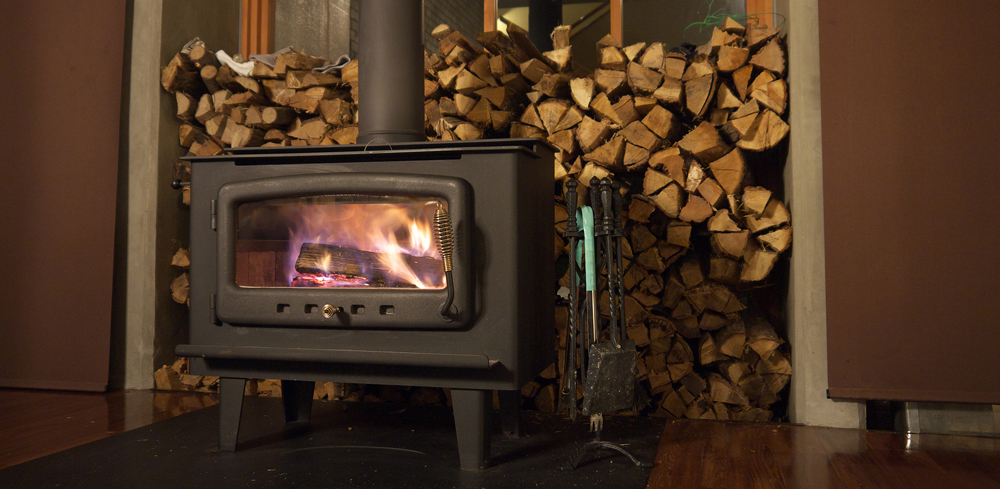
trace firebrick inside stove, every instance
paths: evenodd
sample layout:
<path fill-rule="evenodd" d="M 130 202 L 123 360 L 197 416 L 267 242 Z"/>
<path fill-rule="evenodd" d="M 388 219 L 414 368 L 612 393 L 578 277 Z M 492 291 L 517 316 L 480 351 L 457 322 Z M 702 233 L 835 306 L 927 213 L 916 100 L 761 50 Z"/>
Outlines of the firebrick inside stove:
<path fill-rule="evenodd" d="M 288 421 L 308 418 L 314 380 L 452 388 L 462 468 L 480 468 L 488 455 L 492 390 L 500 391 L 506 429 L 513 430 L 520 387 L 553 361 L 554 284 L 551 169 L 552 147 L 536 139 L 457 142 L 410 142 L 363 146 L 253 148 L 226 155 L 191 158 L 191 304 L 190 343 L 176 348 L 179 355 L 191 357 L 194 374 L 221 376 L 220 447 L 235 451 L 245 378 L 281 378 Z M 434 238 L 434 220 L 440 208 L 449 216 L 453 240 L 452 273 L 447 277 L 439 244 Z"/>

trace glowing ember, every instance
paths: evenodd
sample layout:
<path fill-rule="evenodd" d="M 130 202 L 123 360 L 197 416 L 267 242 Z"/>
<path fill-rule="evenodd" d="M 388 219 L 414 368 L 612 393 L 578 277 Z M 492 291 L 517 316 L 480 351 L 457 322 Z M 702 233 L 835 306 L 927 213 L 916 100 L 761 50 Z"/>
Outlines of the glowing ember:
<path fill-rule="evenodd" d="M 319 287 L 323 288 L 340 287 L 362 287 L 369 286 L 369 279 L 364 277 L 339 275 L 302 274 L 291 280 L 291 287 Z"/>

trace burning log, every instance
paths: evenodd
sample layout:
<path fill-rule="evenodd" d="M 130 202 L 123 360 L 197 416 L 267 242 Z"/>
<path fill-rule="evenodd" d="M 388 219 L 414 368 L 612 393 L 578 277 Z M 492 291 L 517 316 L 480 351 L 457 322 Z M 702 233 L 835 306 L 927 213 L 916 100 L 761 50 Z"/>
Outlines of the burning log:
<path fill-rule="evenodd" d="M 398 259 L 390 253 L 372 252 L 358 249 L 320 243 L 303 243 L 294 265 L 295 271 L 306 276 L 300 282 L 300 286 L 320 286 L 314 284 L 327 283 L 321 277 L 328 277 L 336 281 L 340 280 L 355 285 L 381 286 L 388 285 L 398 286 L 401 281 L 406 283 L 408 272 L 421 280 L 436 285 L 441 283 L 444 275 L 442 260 L 429 257 L 418 257 L 403 253 L 398 253 Z"/>

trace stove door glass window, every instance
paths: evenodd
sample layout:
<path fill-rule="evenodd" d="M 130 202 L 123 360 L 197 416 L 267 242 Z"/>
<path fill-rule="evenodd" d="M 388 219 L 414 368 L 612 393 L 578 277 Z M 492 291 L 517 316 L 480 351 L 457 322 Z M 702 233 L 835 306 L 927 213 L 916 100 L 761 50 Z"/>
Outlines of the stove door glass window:
<path fill-rule="evenodd" d="M 339 195 L 321 195 L 250 202 L 239 204 L 236 251 L 236 285 L 243 287 L 380 287 L 442 289 L 445 284 L 442 258 L 433 236 L 433 219 L 437 206 L 447 206 L 441 199 L 425 196 Z"/>

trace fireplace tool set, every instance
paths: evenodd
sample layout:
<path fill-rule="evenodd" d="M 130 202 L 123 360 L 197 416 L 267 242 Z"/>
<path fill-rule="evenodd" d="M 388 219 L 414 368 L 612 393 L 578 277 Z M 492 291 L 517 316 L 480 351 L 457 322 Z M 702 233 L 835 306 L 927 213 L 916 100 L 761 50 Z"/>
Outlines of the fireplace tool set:
<path fill-rule="evenodd" d="M 559 401 L 574 421 L 577 416 L 577 381 L 583 386 L 584 396 L 581 408 L 582 414 L 590 417 L 590 427 L 596 438 L 581 447 L 571 467 L 575 469 L 590 450 L 611 449 L 620 452 L 638 466 L 645 465 L 619 445 L 601 440 L 603 413 L 644 407 L 649 400 L 636 379 L 636 349 L 634 340 L 622 338 L 625 327 L 622 247 L 624 236 L 622 225 L 622 200 L 619 184 L 607 178 L 598 180 L 595 176 L 590 183 L 590 205 L 577 209 L 577 182 L 572 180 L 567 183 L 568 222 L 565 234 L 569 244 L 570 264 L 569 322 L 564 382 Z M 600 313 L 600 281 L 607 287 L 609 320 L 605 323 Z M 582 305 L 579 299 L 581 285 L 584 289 Z"/>

